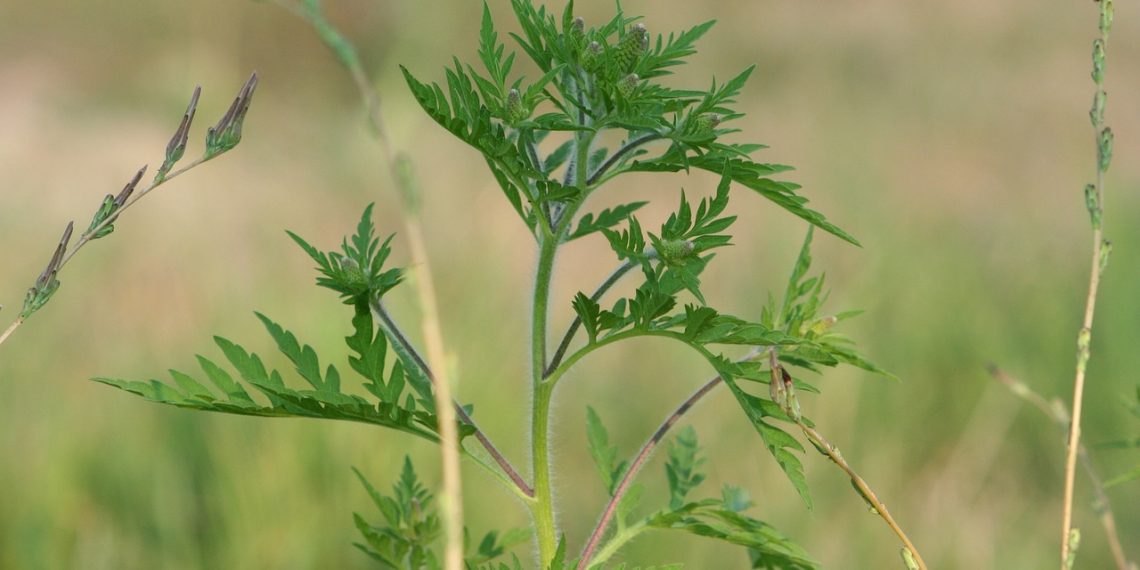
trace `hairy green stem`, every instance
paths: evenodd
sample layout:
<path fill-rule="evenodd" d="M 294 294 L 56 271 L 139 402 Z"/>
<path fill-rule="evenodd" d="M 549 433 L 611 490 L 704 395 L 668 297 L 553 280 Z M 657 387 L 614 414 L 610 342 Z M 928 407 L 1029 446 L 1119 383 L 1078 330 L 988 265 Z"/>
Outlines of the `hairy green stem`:
<path fill-rule="evenodd" d="M 532 456 L 535 502 L 532 507 L 532 511 L 542 567 L 546 567 L 553 558 L 557 547 L 557 525 L 554 513 L 549 444 L 549 427 L 550 403 L 553 391 L 553 384 L 543 383 L 543 375 L 545 368 L 548 306 L 554 259 L 558 244 L 558 236 L 545 236 L 542 241 L 536 273 L 533 301 L 532 355 L 532 379 L 533 391 L 532 414 Z"/>
<path fill-rule="evenodd" d="M 542 567 L 547 566 L 553 558 L 557 547 L 558 528 L 554 512 L 549 443 L 550 404 L 556 382 L 546 382 L 546 351 L 550 288 L 553 275 L 553 265 L 557 250 L 579 207 L 586 199 L 587 189 L 583 188 L 582 197 L 562 210 L 552 230 L 540 237 L 540 248 L 536 272 L 533 299 L 532 341 L 531 348 L 533 398 L 532 403 L 532 460 L 534 476 L 534 501 L 532 511 Z M 584 133 L 577 137 L 577 181 L 586 180 L 588 155 L 593 138 L 592 134 Z"/>

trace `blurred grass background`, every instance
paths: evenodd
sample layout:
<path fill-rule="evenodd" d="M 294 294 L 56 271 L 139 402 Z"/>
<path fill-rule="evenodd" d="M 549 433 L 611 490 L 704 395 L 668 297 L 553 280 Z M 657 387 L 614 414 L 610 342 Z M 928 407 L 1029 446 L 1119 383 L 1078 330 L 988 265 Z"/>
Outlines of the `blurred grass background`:
<path fill-rule="evenodd" d="M 0 568 L 355 568 L 369 561 L 353 549 L 352 510 L 377 518 L 348 468 L 353 464 L 386 489 L 409 452 L 430 485 L 438 481 L 434 447 L 360 425 L 211 416 L 156 406 L 85 380 L 97 374 L 144 380 L 195 367 L 193 354 L 217 355 L 210 336 L 218 333 L 265 354 L 273 348 L 250 311 L 264 311 L 340 364 L 348 314 L 330 293 L 312 287 L 311 264 L 282 233 L 286 227 L 327 248 L 337 244 L 367 202 L 376 201 L 381 232 L 401 231 L 398 207 L 351 82 L 302 22 L 270 4 L 224 0 L 126 2 L 45 0 L 0 4 L 0 299 L 10 320 L 69 219 L 84 226 L 104 194 L 116 192 L 142 163 L 156 164 L 195 83 L 205 88 L 189 156 L 253 68 L 262 78 L 239 150 L 166 186 L 123 218 L 112 238 L 93 245 L 68 266 L 59 295 L 0 350 Z M 897 384 L 850 370 L 829 371 L 804 409 L 874 486 L 935 568 L 1042 568 L 1055 564 L 1063 445 L 1058 428 L 991 381 L 984 366 L 995 361 L 1047 397 L 1068 396 L 1086 281 L 1090 233 L 1080 188 L 1094 175 L 1088 63 L 1096 11 L 1092 3 L 986 2 L 764 2 L 657 3 L 630 0 L 625 7 L 656 33 L 721 20 L 676 81 L 702 86 L 757 62 L 759 68 L 741 101 L 748 140 L 772 145 L 759 158 L 791 164 L 813 205 L 864 242 L 862 250 L 818 234 L 815 269 L 828 272 L 833 310 L 866 309 L 847 329 L 867 354 L 903 379 Z M 426 193 L 425 216 L 448 342 L 460 372 L 460 394 L 518 465 L 526 457 L 526 361 L 531 244 L 478 157 L 421 114 L 398 77 L 396 63 L 437 81 L 452 54 L 472 59 L 477 41 L 478 2 L 439 6 L 376 0 L 327 0 L 330 16 L 358 45 L 377 78 L 394 143 L 413 155 Z M 1108 71 L 1109 123 L 1116 131 L 1116 159 L 1108 177 L 1108 233 L 1116 245 L 1097 314 L 1084 434 L 1090 443 L 1137 433 L 1120 402 L 1137 384 L 1140 261 L 1140 111 L 1140 16 L 1133 3 L 1118 3 Z M 633 453 L 657 422 L 708 373 L 697 357 L 644 341 L 602 352 L 585 362 L 559 390 L 554 423 L 558 493 L 572 550 L 580 547 L 604 501 L 584 444 L 584 406 L 595 405 L 624 452 Z M 718 393 L 690 414 L 710 457 L 706 495 L 726 481 L 746 486 L 759 504 L 752 514 L 778 525 L 831 568 L 899 568 L 896 540 L 821 456 L 805 457 L 817 507 L 806 512 L 726 393 Z M 780 288 L 804 233 L 803 224 L 755 195 L 739 192 L 736 247 L 723 251 L 705 279 L 710 302 L 737 314 L 756 315 L 770 289 Z M 678 535 L 656 535 L 630 547 L 626 559 L 642 564 L 682 561 L 692 568 L 743 568 L 740 549 Z M 555 331 L 567 324 L 572 293 L 591 289 L 614 265 L 607 247 L 596 238 L 567 248 L 557 267 Z M 469 464 L 466 509 L 474 532 L 529 524 L 524 509 Z M 645 224 L 652 227 L 674 205 L 678 188 L 707 193 L 713 179 L 628 176 L 594 204 L 659 197 Z M 1112 565 L 1082 477 L 1078 490 L 1081 568 Z M 1111 491 L 1125 548 L 1140 558 L 1140 484 Z M 1137 455 L 1102 451 L 1093 458 L 1104 476 L 1133 466 Z M 417 319 L 410 292 L 397 290 L 390 305 L 409 325 Z M 610 18 L 613 5 L 599 1 L 578 10 L 591 24 Z M 492 5 L 504 30 L 514 30 L 506 1 Z M 662 487 L 660 460 L 645 473 L 651 489 Z M 409 259 L 398 236 L 395 263 Z"/>

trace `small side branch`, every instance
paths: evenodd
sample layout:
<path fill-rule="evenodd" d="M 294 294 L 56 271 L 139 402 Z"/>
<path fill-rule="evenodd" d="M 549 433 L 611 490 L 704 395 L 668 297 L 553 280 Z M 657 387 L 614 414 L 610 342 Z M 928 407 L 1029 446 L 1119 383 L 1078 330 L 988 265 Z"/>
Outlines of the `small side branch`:
<path fill-rule="evenodd" d="M 832 444 L 817 431 L 799 419 L 797 424 L 808 439 L 820 452 L 824 454 L 843 471 L 845 472 L 861 496 L 887 524 L 903 543 L 905 548 L 909 553 L 920 570 L 924 570 L 928 568 L 917 549 L 906 534 L 871 488 L 846 461 L 836 446 Z"/>
<path fill-rule="evenodd" d="M 3 333 L 0 333 L 0 344 L 7 340 L 7 339 L 24 321 L 23 317 L 19 317 L 11 323 Z"/>
<path fill-rule="evenodd" d="M 607 504 L 582 553 L 577 569 L 585 570 L 599 545 L 609 524 L 616 512 L 618 504 L 628 491 L 634 480 L 652 453 L 664 438 L 667 432 L 700 400 L 722 382 L 722 378 L 717 376 L 709 380 L 690 396 L 673 412 L 665 420 L 642 447 L 616 487 L 610 500 Z"/>
<path fill-rule="evenodd" d="M 575 317 L 565 333 L 553 357 L 544 372 L 544 378 L 548 378 L 561 363 L 573 339 L 582 323 L 580 317 Z M 595 303 L 625 275 L 637 265 L 631 261 L 624 264 L 614 271 L 595 291 L 590 297 Z"/>
<path fill-rule="evenodd" d="M 480 444 L 513 483 L 526 497 L 533 498 L 534 490 L 522 477 L 505 456 L 478 426 L 470 415 L 458 402 L 453 402 L 455 413 L 463 423 L 475 429 L 474 435 Z M 417 367 L 435 384 L 435 378 L 430 368 L 416 349 L 409 341 L 381 303 L 375 301 L 372 308 L 392 336 L 411 357 Z"/>
<path fill-rule="evenodd" d="M 846 474 L 860 495 L 886 523 L 902 542 L 904 546 L 903 557 L 908 567 L 916 567 L 920 570 L 924 570 L 928 568 L 917 549 L 901 527 L 890 514 L 885 505 L 866 482 L 845 460 L 837 447 L 811 426 L 804 422 L 797 410 L 789 415 L 816 449 L 826 456 Z M 775 348 L 768 350 L 769 363 L 773 378 L 773 386 L 777 381 L 777 371 L 782 371 Z M 790 386 L 791 379 L 784 371 L 783 381 Z"/>
<path fill-rule="evenodd" d="M 660 134 L 655 133 L 651 133 L 630 141 L 621 147 L 616 151 L 592 174 L 587 178 L 587 186 L 592 186 L 611 168 L 621 160 L 623 156 L 643 145 L 662 138 Z"/>

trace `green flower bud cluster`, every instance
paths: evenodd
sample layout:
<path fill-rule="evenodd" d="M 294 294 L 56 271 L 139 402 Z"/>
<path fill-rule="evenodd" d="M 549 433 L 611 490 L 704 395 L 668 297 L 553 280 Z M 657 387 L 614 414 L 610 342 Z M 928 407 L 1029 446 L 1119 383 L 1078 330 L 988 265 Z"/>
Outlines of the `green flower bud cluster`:
<path fill-rule="evenodd" d="M 613 52 L 611 61 L 617 74 L 632 73 L 641 57 L 646 53 L 649 43 L 649 36 L 646 28 L 642 23 L 637 23 L 630 28 L 625 35 L 621 37 Z"/>
<path fill-rule="evenodd" d="M 704 113 L 692 119 L 690 125 L 689 130 L 691 135 L 700 136 L 712 136 L 715 128 L 721 123 L 722 119 L 718 113 Z"/>
<path fill-rule="evenodd" d="M 609 46 L 598 40 L 588 41 L 580 51 L 579 60 L 580 64 L 585 71 L 597 75 L 602 82 L 614 86 L 628 94 L 640 79 L 634 72 L 639 62 L 649 48 L 649 35 L 645 26 L 639 23 L 632 26 L 620 37 L 615 45 Z M 580 29 L 585 27 L 583 22 L 579 28 L 578 18 L 571 25 L 568 34 L 575 45 L 586 41 L 587 37 Z"/>

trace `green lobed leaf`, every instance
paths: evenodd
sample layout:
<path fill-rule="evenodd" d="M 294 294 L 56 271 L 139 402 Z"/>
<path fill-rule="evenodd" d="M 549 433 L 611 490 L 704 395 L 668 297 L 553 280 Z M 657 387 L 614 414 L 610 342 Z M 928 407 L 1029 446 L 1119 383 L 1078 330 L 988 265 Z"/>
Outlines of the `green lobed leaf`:
<path fill-rule="evenodd" d="M 404 464 L 400 477 L 393 486 L 391 495 L 384 495 L 378 492 L 358 470 L 353 469 L 384 518 L 383 524 L 373 526 L 361 514 L 354 514 L 354 522 L 368 544 L 356 543 L 357 547 L 386 568 L 398 569 L 411 568 L 441 568 L 431 546 L 442 536 L 442 523 L 436 512 L 433 495 L 420 483 L 409 458 L 405 457 Z"/>
<path fill-rule="evenodd" d="M 587 438 L 588 448 L 597 470 L 608 493 L 612 495 L 615 488 L 626 468 L 626 462 L 617 460 L 618 448 L 609 444 L 609 435 L 594 408 L 587 406 Z"/>
<path fill-rule="evenodd" d="M 596 343 L 599 327 L 600 307 L 598 303 L 583 293 L 579 292 L 573 300 L 572 305 L 588 335 L 589 343 Z"/>
<path fill-rule="evenodd" d="M 638 210 L 649 202 L 640 201 L 604 209 L 595 216 L 593 213 L 588 213 L 579 218 L 576 228 L 566 236 L 564 241 L 568 242 L 612 227 L 628 219 L 632 213 Z"/>
<path fill-rule="evenodd" d="M 696 53 L 695 43 L 716 24 L 715 20 L 705 22 L 678 34 L 670 33 L 666 40 L 662 35 L 658 35 L 654 46 L 640 61 L 636 71 L 644 80 L 673 73 L 668 68 L 684 64 L 684 59 Z"/>
<path fill-rule="evenodd" d="M 802 463 L 793 451 L 804 452 L 804 447 L 792 436 L 764 419 L 768 418 L 791 421 L 774 402 L 747 393 L 738 386 L 732 375 L 733 371 L 723 366 L 719 366 L 718 371 L 770 452 L 808 508 L 812 509 L 812 502 Z"/>
<path fill-rule="evenodd" d="M 700 451 L 695 430 L 691 426 L 687 426 L 674 437 L 669 446 L 668 457 L 665 467 L 670 491 L 670 508 L 677 509 L 682 507 L 689 492 L 701 484 L 706 476 L 698 470 L 706 461 L 698 455 Z"/>
<path fill-rule="evenodd" d="M 267 370 L 258 356 L 248 352 L 239 345 L 221 337 L 215 337 L 215 342 L 244 382 L 260 391 L 269 401 L 268 405 L 260 404 L 251 397 L 248 391 L 223 368 L 205 357 L 198 356 L 199 365 L 208 380 L 221 395 L 217 395 L 206 384 L 187 374 L 171 370 L 174 386 L 157 381 L 139 382 L 103 377 L 94 380 L 128 391 L 151 401 L 199 410 L 264 417 L 305 417 L 354 421 L 387 427 L 437 442 L 438 418 L 430 412 L 399 404 L 395 399 L 402 386 L 392 390 L 391 379 L 388 386 L 395 394 L 392 401 L 384 401 L 374 404 L 359 396 L 341 393 L 339 377 L 332 366 L 316 384 L 317 390 L 294 390 L 287 387 L 277 370 Z M 287 357 L 293 360 L 299 372 L 321 378 L 315 354 L 299 345 L 293 336 L 262 315 L 258 315 Z M 469 425 L 460 431 L 461 438 L 471 434 Z M 393 378 L 402 378 L 402 373 L 394 369 Z M 312 385 L 315 380 L 306 378 Z"/>
<path fill-rule="evenodd" d="M 679 508 L 659 513 L 647 519 L 647 525 L 652 528 L 680 530 L 692 534 L 744 546 L 749 550 L 752 568 L 762 568 L 800 570 L 813 570 L 821 568 L 800 546 L 768 524 L 728 508 L 720 501 L 713 499 L 685 504 Z"/>

